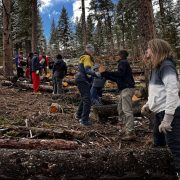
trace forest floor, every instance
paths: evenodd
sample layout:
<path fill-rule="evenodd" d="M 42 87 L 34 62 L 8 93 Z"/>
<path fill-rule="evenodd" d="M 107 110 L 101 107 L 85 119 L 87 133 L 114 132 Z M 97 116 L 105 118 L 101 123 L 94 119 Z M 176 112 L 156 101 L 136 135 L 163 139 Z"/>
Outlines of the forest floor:
<path fill-rule="evenodd" d="M 104 148 L 122 149 L 129 148 L 139 148 L 148 147 L 152 145 L 152 130 L 149 129 L 149 120 L 145 118 L 141 117 L 135 117 L 135 130 L 137 137 L 135 141 L 121 141 L 122 133 L 122 125 L 115 120 L 109 121 L 102 123 L 96 120 L 93 115 L 93 112 L 91 112 L 91 118 L 93 123 L 92 127 L 85 127 L 79 124 L 78 120 L 75 120 L 73 116 L 77 109 L 80 97 L 76 87 L 69 91 L 64 93 L 58 98 L 54 99 L 51 93 L 43 92 L 39 95 L 35 95 L 32 91 L 15 87 L 0 86 L 0 128 L 2 129 L 6 127 L 13 126 L 26 126 L 25 121 L 29 120 L 28 121 L 29 126 L 39 128 L 50 129 L 58 131 L 67 130 L 71 130 L 79 132 L 83 134 L 83 137 L 79 138 L 71 136 L 71 138 L 64 136 L 63 139 L 74 140 L 79 143 L 81 148 L 91 149 Z M 13 131 L 1 134 L 0 138 L 24 138 L 22 134 L 13 130 Z M 52 113 L 49 112 L 49 108 L 52 103 L 58 103 L 61 107 L 62 112 Z M 113 97 L 116 99 L 116 96 L 105 92 L 104 97 L 105 99 Z M 38 137 L 45 139 L 49 137 Z"/>

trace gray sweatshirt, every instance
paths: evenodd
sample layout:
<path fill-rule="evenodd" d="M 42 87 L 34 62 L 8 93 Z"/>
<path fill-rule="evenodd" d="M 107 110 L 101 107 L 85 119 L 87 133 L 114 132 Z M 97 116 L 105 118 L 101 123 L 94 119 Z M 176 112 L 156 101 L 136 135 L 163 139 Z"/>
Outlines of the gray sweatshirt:
<path fill-rule="evenodd" d="M 149 84 L 149 93 L 148 102 L 146 103 L 149 107 L 150 110 L 156 113 L 163 111 L 165 111 L 166 114 L 173 115 L 177 106 L 180 106 L 180 99 L 178 94 L 179 90 L 179 85 L 177 72 L 175 62 L 170 59 L 165 59 L 160 66 L 152 71 Z"/>

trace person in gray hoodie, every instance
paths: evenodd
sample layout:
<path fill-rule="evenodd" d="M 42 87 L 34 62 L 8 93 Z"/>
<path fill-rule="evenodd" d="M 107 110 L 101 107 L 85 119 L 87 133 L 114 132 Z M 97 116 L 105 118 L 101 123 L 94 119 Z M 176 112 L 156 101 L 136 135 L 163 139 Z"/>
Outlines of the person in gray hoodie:
<path fill-rule="evenodd" d="M 100 75 L 98 77 L 94 77 L 92 85 L 90 92 L 91 92 L 91 99 L 92 105 L 101 105 L 102 103 L 101 101 L 102 97 L 102 93 L 106 80 L 105 78 Z M 98 72 L 99 66 L 99 64 L 95 64 L 93 68 L 94 71 L 97 72 Z"/>
<path fill-rule="evenodd" d="M 64 77 L 67 73 L 67 68 L 66 64 L 63 60 L 61 55 L 59 53 L 56 57 L 55 64 L 54 62 L 53 69 L 53 94 L 60 94 L 62 91 L 62 82 Z"/>

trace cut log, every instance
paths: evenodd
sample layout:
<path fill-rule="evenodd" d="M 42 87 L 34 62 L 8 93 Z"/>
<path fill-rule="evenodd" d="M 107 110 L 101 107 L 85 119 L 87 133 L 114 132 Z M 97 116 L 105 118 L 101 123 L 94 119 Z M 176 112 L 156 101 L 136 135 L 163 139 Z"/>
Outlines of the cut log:
<path fill-rule="evenodd" d="M 161 180 L 175 180 L 177 179 L 171 155 L 166 149 L 157 149 L 129 150 L 110 150 L 106 149 L 96 150 L 85 150 L 63 151 L 34 150 L 12 149 L 0 149 L 0 161 L 1 165 L 0 172 L 0 179 L 69 179 L 82 179 L 84 180 L 89 179 L 93 180 L 100 179 L 108 179 L 131 180 L 131 179 L 138 180 L 145 180 L 143 179 L 154 180 L 156 179 Z"/>
<path fill-rule="evenodd" d="M 75 86 L 76 84 L 75 79 L 69 79 L 65 78 L 64 77 L 63 82 L 67 82 L 69 84 L 67 85 Z"/>
<path fill-rule="evenodd" d="M 93 111 L 93 113 L 95 117 L 96 120 L 104 122 L 105 120 L 106 122 L 109 117 L 119 116 L 118 115 L 117 106 L 118 108 L 117 104 L 113 104 L 109 105 L 102 105 L 94 106 L 92 107 Z M 133 103 L 133 110 L 134 116 L 141 116 L 141 108 L 144 103 L 145 102 L 136 101 L 134 102 Z"/>
<path fill-rule="evenodd" d="M 18 149 L 45 149 L 62 150 L 70 150 L 77 149 L 78 147 L 78 143 L 74 141 L 69 141 L 58 139 L 53 140 L 37 139 L 29 139 L 23 138 L 25 139 L 19 139 L 15 140 L 11 139 L 0 139 L 0 148 Z"/>
<path fill-rule="evenodd" d="M 63 110 L 61 106 L 57 103 L 52 103 L 50 107 L 49 108 L 49 112 L 51 113 L 55 113 L 59 112 L 63 113 Z"/>

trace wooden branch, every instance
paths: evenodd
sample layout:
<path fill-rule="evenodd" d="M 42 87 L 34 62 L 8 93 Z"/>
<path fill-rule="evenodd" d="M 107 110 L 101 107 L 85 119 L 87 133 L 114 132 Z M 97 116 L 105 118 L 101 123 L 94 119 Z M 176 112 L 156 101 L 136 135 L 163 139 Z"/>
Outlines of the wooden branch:
<path fill-rule="evenodd" d="M 85 134 L 81 131 L 70 130 L 64 129 L 66 130 L 56 130 L 41 128 L 34 127 L 18 126 L 0 126 L 4 129 L 6 129 L 1 133 L 5 134 L 8 131 L 12 131 L 12 130 L 20 133 L 21 134 L 29 134 L 29 132 L 31 129 L 33 136 L 32 138 L 39 137 L 39 136 L 43 137 L 54 138 L 59 138 L 63 139 L 65 137 L 69 139 L 83 139 Z M 63 126 L 63 128 L 68 128 L 64 126 Z"/>

